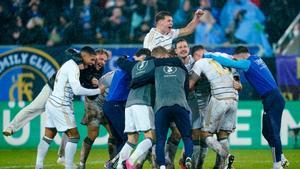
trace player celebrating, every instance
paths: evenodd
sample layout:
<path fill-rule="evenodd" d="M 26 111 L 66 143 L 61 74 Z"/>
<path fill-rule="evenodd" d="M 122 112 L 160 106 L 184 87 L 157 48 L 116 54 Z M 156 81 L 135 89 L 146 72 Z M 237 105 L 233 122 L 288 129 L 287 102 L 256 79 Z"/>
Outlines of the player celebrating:
<path fill-rule="evenodd" d="M 200 145 L 200 131 L 201 119 L 197 102 L 196 96 L 194 91 L 190 91 L 187 100 L 189 105 L 191 109 L 190 117 L 191 121 L 192 129 L 193 149 L 193 153 L 192 158 L 193 166 L 196 166 L 196 159 L 198 159 L 200 148 L 199 143 Z M 191 55 L 190 54 L 190 50 L 188 42 L 184 39 L 180 38 L 176 40 L 175 45 L 175 51 L 176 55 L 180 57 L 182 60 L 189 73 L 189 75 L 191 71 L 195 61 Z M 168 143 L 166 147 L 170 149 L 174 146 L 170 146 L 173 144 L 172 143 Z M 170 154 L 172 158 L 170 159 L 174 160 L 175 154 L 171 154 Z M 169 151 L 171 153 L 171 152 L 175 152 L 176 154 L 176 151 Z M 180 160 L 180 164 L 182 165 L 181 161 L 183 160 Z M 167 148 L 167 152 L 168 154 L 168 149 Z M 176 141 L 179 142 L 179 141 L 180 140 Z M 174 131 L 173 129 L 172 132 Z"/>
<path fill-rule="evenodd" d="M 167 49 L 171 49 L 172 43 L 172 42 L 175 38 L 188 35 L 192 33 L 197 25 L 200 21 L 201 16 L 204 14 L 204 11 L 200 10 L 200 9 L 196 11 L 192 20 L 186 27 L 179 29 L 172 29 L 173 25 L 173 20 L 172 16 L 169 12 L 163 11 L 158 12 L 155 17 L 156 27 L 151 29 L 149 33 L 146 35 L 144 40 L 143 47 L 152 50 L 154 47 L 161 46 Z"/>
<path fill-rule="evenodd" d="M 99 126 L 102 120 L 102 123 L 105 127 L 109 133 L 110 139 L 112 138 L 109 125 L 107 123 L 103 124 L 105 120 L 104 119 L 103 111 L 102 108 L 104 100 L 104 96 L 102 95 L 98 95 L 96 96 L 86 96 L 85 99 L 85 114 L 81 124 L 83 124 L 87 126 L 87 131 L 88 135 L 87 136 L 84 140 L 82 144 L 81 154 L 80 159 L 80 163 L 78 169 L 83 169 L 85 168 L 85 164 L 88 157 L 93 144 L 99 133 Z M 81 77 L 80 75 L 80 80 L 82 85 L 87 88 L 95 88 L 98 86 L 91 85 L 91 81 L 95 78 L 100 80 L 100 78 L 104 69 L 104 66 L 109 56 L 109 54 L 106 50 L 100 49 L 102 50 L 96 50 L 96 62 L 95 66 L 91 67 L 89 68 L 91 69 L 84 69 L 80 71 Z M 84 81 L 85 83 L 82 82 Z"/>
<path fill-rule="evenodd" d="M 154 97 L 153 99 L 152 93 L 154 92 L 154 88 L 153 84 L 146 84 L 148 85 L 143 85 L 136 88 L 132 88 L 129 93 L 128 98 L 126 103 L 125 114 L 125 128 L 124 132 L 128 134 L 128 139 L 126 143 L 120 152 L 120 156 L 117 168 L 123 169 L 122 162 L 126 160 L 126 168 L 131 169 L 135 168 L 135 163 L 142 155 L 146 154 L 153 144 L 153 138 L 154 120 L 154 113 L 152 107 Z M 118 63 L 119 67 L 131 74 L 132 78 L 132 85 L 142 76 L 154 70 L 155 65 L 152 57 L 148 57 L 152 54 L 149 49 L 142 48 L 135 54 L 134 59 L 140 62 L 131 62 L 122 58 L 119 59 L 117 63 Z M 143 132 L 146 138 L 140 143 L 138 145 L 135 150 L 131 156 L 131 153 L 135 146 L 138 142 L 139 132 Z"/>
<path fill-rule="evenodd" d="M 47 82 L 42 89 L 35 99 L 28 105 L 21 109 L 10 123 L 3 131 L 3 135 L 7 136 L 11 136 L 14 133 L 18 131 L 29 122 L 36 117 L 44 112 L 45 112 L 45 107 L 47 100 L 51 93 L 53 89 L 56 72 Z M 76 55 L 80 52 L 75 49 L 71 48 L 70 48 L 65 51 L 66 55 L 74 59 L 78 59 Z"/>
<path fill-rule="evenodd" d="M 263 128 L 262 133 L 269 145 L 272 149 L 273 165 L 273 169 L 280 169 L 289 165 L 289 163 L 285 157 L 282 152 L 282 147 L 280 135 L 281 119 L 283 110 L 285 105 L 285 101 L 281 94 L 275 81 L 270 71 L 267 66 L 264 62 L 260 57 L 251 55 L 246 47 L 242 46 L 238 46 L 235 50 L 233 57 L 239 61 L 232 60 L 223 57 L 219 54 L 214 54 L 210 53 L 204 56 L 211 57 L 216 60 L 221 64 L 225 66 L 232 67 L 239 69 L 243 71 L 247 80 L 251 84 L 261 97 L 264 110 L 263 117 Z"/>
<path fill-rule="evenodd" d="M 198 169 L 203 169 L 204 160 L 206 156 L 208 149 L 207 144 L 203 141 L 200 139 L 201 129 L 203 126 L 203 119 L 210 97 L 210 84 L 208 80 L 205 75 L 202 74 L 201 80 L 200 78 L 195 85 L 194 89 L 197 100 L 199 111 L 200 114 L 198 119 L 196 118 L 195 122 L 199 121 L 198 122 L 198 126 L 200 126 L 200 130 L 198 135 L 198 130 L 194 136 L 192 135 L 193 141 L 197 136 L 200 140 L 199 145 L 195 144 L 195 141 L 194 144 L 194 148 L 193 155 L 194 153 L 197 159 L 194 159 L 194 157 L 193 157 L 194 163 L 194 167 Z M 196 45 L 191 48 L 191 54 L 195 62 L 202 58 L 205 51 L 204 47 L 201 45 Z M 194 123 L 191 124 L 194 125 Z"/>
<path fill-rule="evenodd" d="M 210 83 L 211 95 L 206 112 L 204 115 L 203 127 L 201 129 L 201 140 L 207 144 L 211 148 L 221 157 L 222 168 L 226 167 L 231 168 L 233 161 L 233 156 L 229 154 L 229 144 L 228 140 L 229 134 L 233 131 L 234 127 L 236 114 L 237 104 L 237 92 L 234 88 L 233 81 L 233 75 L 230 70 L 224 68 L 219 64 L 215 61 L 211 59 L 199 59 L 194 65 L 192 70 L 193 72 L 190 79 L 190 88 L 194 88 L 195 83 L 201 78 L 203 73 L 207 78 Z M 212 137 L 215 132 L 217 134 L 218 140 Z M 229 164 L 224 163 L 226 158 L 229 158 Z"/>
<path fill-rule="evenodd" d="M 201 16 L 204 15 L 204 11 L 200 10 L 197 10 L 194 15 L 193 19 L 192 20 L 186 27 L 179 29 L 172 29 L 173 24 L 173 20 L 172 16 L 169 12 L 163 11 L 158 12 L 155 17 L 156 27 L 151 29 L 149 33 L 146 35 L 144 40 L 143 47 L 151 50 L 156 47 L 161 46 L 168 50 L 170 50 L 172 45 L 172 42 L 175 38 L 188 35 L 192 33 L 197 25 L 200 21 Z M 179 143 L 180 135 L 178 134 L 179 132 L 176 128 L 172 128 L 174 132 L 172 132 L 172 136 L 168 139 L 168 146 L 167 146 L 169 154 L 176 154 L 177 147 Z"/>
<path fill-rule="evenodd" d="M 101 93 L 101 89 L 88 89 L 84 88 L 80 85 L 79 78 L 79 68 L 78 63 L 71 59 L 69 61 L 65 62 L 57 73 L 54 85 L 53 91 L 49 97 L 46 106 L 46 114 L 45 135 L 40 141 L 38 148 L 36 163 L 36 168 L 43 168 L 43 162 L 48 150 L 50 144 L 57 133 L 57 131 L 64 132 L 67 134 L 68 138 L 65 149 L 65 168 L 69 169 L 73 168 L 73 161 L 77 146 L 79 138 L 79 134 L 76 125 L 73 108 L 73 98 L 74 94 L 79 95 L 96 95 Z M 81 49 L 80 54 L 81 60 L 84 66 L 92 65 L 95 64 L 96 55 L 94 50 L 90 47 L 86 46 Z"/>
<path fill-rule="evenodd" d="M 191 169 L 192 167 L 192 163 L 191 158 L 193 149 L 193 145 L 191 137 L 191 127 L 189 117 L 190 108 L 189 107 L 186 98 L 188 94 L 188 72 L 183 64 L 180 59 L 178 59 L 179 65 L 175 66 L 170 66 L 169 61 L 157 63 L 159 59 L 156 61 L 155 76 L 155 86 L 156 96 L 154 110 L 155 108 L 155 124 L 157 141 L 156 148 L 157 163 L 160 169 L 164 169 L 166 168 L 164 148 L 167 134 L 170 122 L 174 121 L 180 132 L 180 134 L 184 143 L 185 153 L 184 163 L 186 168 Z M 164 53 L 168 54 L 167 53 L 166 48 Z M 168 84 L 172 84 L 171 86 Z"/>

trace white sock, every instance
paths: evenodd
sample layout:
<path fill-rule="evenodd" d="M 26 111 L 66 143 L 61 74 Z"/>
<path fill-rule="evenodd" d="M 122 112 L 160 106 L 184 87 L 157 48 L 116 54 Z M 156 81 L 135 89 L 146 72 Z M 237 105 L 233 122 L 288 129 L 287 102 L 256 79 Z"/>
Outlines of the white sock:
<path fill-rule="evenodd" d="M 219 142 L 214 138 L 211 136 L 207 137 L 205 139 L 206 144 L 211 148 L 223 158 L 226 158 L 228 154 L 227 152 L 220 143 L 221 142 Z"/>
<path fill-rule="evenodd" d="M 48 149 L 52 140 L 52 139 L 49 138 L 45 136 L 40 140 L 39 146 L 38 144 L 38 149 L 36 163 L 36 168 L 43 168 L 43 163 L 46 155 L 48 151 Z"/>
<path fill-rule="evenodd" d="M 229 144 L 229 140 L 227 139 L 223 139 L 219 141 L 222 146 L 227 153 L 229 153 L 229 147 L 230 149 L 229 145 L 230 146 Z"/>
<path fill-rule="evenodd" d="M 59 157 L 64 157 L 65 155 L 65 147 L 68 140 L 68 136 L 64 133 L 62 134 L 61 143 L 59 147 L 58 154 Z"/>
<path fill-rule="evenodd" d="M 283 155 L 285 154 L 281 154 L 281 161 L 283 161 L 287 160 L 285 156 Z"/>
<path fill-rule="evenodd" d="M 282 169 L 281 162 L 281 161 L 277 162 L 274 162 L 273 165 L 273 169 Z"/>
<path fill-rule="evenodd" d="M 120 154 L 119 157 L 117 168 L 123 168 L 122 163 L 123 161 L 127 160 L 130 156 L 131 153 L 134 148 L 134 145 L 127 142 L 126 143 L 121 150 L 119 154 Z"/>
<path fill-rule="evenodd" d="M 281 159 L 282 167 L 285 168 L 289 166 L 289 162 L 286 157 L 285 157 L 283 153 L 281 155 Z"/>
<path fill-rule="evenodd" d="M 193 151 L 192 158 L 193 166 L 195 166 L 196 168 L 197 161 L 200 155 L 200 145 L 194 145 L 193 147 Z"/>
<path fill-rule="evenodd" d="M 160 168 L 161 169 L 166 169 L 166 166 L 165 165 L 161 165 Z"/>
<path fill-rule="evenodd" d="M 73 162 L 77 147 L 77 143 L 73 142 L 69 142 L 69 140 L 66 144 L 65 151 L 65 168 L 68 169 L 73 169 Z"/>
<path fill-rule="evenodd" d="M 120 153 L 119 151 L 119 153 L 115 155 L 115 157 L 110 161 L 113 163 L 114 163 L 119 159 Z"/>
<path fill-rule="evenodd" d="M 153 145 L 151 151 L 152 149 L 151 154 L 155 155 L 156 153 L 155 154 L 156 150 L 156 144 Z"/>
<path fill-rule="evenodd" d="M 143 156 L 140 156 L 137 160 L 137 164 L 142 164 L 145 160 L 149 152 L 149 151 L 144 154 L 141 155 Z"/>
<path fill-rule="evenodd" d="M 152 146 L 152 141 L 149 139 L 144 139 L 136 148 L 136 149 L 133 153 L 128 160 L 129 163 L 133 165 L 137 159 L 141 157 L 143 154 L 147 154 L 149 150 Z"/>

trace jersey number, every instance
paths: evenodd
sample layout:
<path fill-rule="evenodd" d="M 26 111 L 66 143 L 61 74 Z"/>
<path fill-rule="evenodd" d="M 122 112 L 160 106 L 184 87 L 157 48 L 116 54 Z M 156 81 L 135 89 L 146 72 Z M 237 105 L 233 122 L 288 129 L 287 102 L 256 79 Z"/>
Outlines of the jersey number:
<path fill-rule="evenodd" d="M 210 60 L 209 62 L 212 66 L 213 64 L 213 66 L 219 74 L 220 75 L 222 76 L 223 75 L 231 73 L 230 72 L 228 68 L 225 68 L 223 67 L 214 60 Z"/>

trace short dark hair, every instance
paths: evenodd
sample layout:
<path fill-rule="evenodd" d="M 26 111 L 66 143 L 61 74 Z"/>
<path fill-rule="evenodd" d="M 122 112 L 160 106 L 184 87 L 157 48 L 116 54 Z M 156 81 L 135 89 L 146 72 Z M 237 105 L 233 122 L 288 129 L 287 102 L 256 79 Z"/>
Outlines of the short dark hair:
<path fill-rule="evenodd" d="M 94 49 L 92 47 L 88 46 L 83 46 L 85 47 L 81 48 L 80 52 L 84 52 L 88 53 L 92 55 L 96 55 L 96 53 Z"/>
<path fill-rule="evenodd" d="M 197 52 L 199 50 L 204 50 L 204 46 L 200 45 L 196 45 L 192 47 L 191 50 L 191 55 L 193 56 L 195 52 Z"/>
<path fill-rule="evenodd" d="M 188 43 L 186 39 L 182 38 L 178 38 L 177 40 L 176 38 L 175 44 L 175 48 L 176 48 L 178 43 L 183 42 L 187 42 Z"/>
<path fill-rule="evenodd" d="M 72 59 L 74 61 L 78 64 L 81 64 L 83 62 L 80 54 L 80 51 L 74 48 L 69 48 L 65 50 L 65 55 L 66 55 L 68 59 Z"/>
<path fill-rule="evenodd" d="M 245 53 L 249 53 L 249 51 L 247 47 L 243 46 L 240 46 L 236 47 L 233 54 L 235 55 L 238 54 Z"/>
<path fill-rule="evenodd" d="M 158 12 L 155 16 L 155 20 L 156 24 L 159 20 L 161 20 L 165 19 L 166 16 L 172 16 L 170 12 L 165 11 L 162 11 Z"/>
<path fill-rule="evenodd" d="M 151 56 L 151 51 L 149 49 L 145 48 L 142 48 L 138 50 L 135 54 L 135 56 L 139 57 L 143 55 L 147 56 Z"/>

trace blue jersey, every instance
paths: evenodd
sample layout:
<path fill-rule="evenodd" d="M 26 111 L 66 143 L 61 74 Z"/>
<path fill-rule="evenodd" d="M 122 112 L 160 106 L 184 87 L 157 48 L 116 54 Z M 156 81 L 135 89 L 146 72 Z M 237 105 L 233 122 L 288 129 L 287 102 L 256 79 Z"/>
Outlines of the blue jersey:
<path fill-rule="evenodd" d="M 131 80 L 129 74 L 121 70 L 116 70 L 115 74 L 114 75 L 112 80 L 111 85 L 109 88 L 109 92 L 107 96 L 106 97 L 106 101 L 126 101 L 129 93 L 130 87 L 129 89 L 129 84 Z"/>
<path fill-rule="evenodd" d="M 256 90 L 259 94 L 261 96 L 270 91 L 278 88 L 276 83 L 270 71 L 267 66 L 261 58 L 257 56 L 251 56 L 247 59 L 250 61 L 250 65 L 247 71 L 244 72 L 245 76 L 248 81 Z"/>

